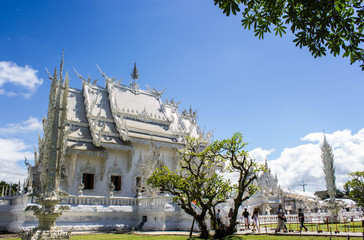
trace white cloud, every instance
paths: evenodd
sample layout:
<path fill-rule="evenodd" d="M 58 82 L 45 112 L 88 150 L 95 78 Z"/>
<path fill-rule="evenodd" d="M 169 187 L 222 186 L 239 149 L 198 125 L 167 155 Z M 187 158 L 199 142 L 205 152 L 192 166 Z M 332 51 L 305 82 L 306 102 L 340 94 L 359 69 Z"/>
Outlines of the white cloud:
<path fill-rule="evenodd" d="M 22 163 L 24 160 L 24 156 L 28 159 L 34 159 L 33 153 L 26 150 L 29 148 L 22 140 L 16 139 L 4 139 L 0 138 L 0 164 L 1 168 L 0 175 L 0 181 L 5 181 L 9 183 L 17 183 L 20 179 L 22 183 L 27 176 L 27 172 Z"/>
<path fill-rule="evenodd" d="M 25 169 L 24 160 L 25 156 L 29 160 L 34 159 L 34 153 L 28 150 L 32 148 L 23 141 L 25 140 L 17 139 L 18 134 L 24 136 L 24 133 L 31 132 L 40 132 L 42 129 L 42 124 L 40 120 L 33 117 L 29 117 L 29 119 L 19 123 L 8 124 L 4 127 L 0 129 L 0 136 L 4 136 L 0 140 L 0 181 L 5 180 L 3 181 L 9 182 L 16 183 L 20 180 L 22 181 L 26 178 L 27 172 Z M 8 136 L 13 136 L 16 138 L 11 138 Z"/>
<path fill-rule="evenodd" d="M 31 132 L 41 131 L 42 129 L 42 122 L 37 118 L 30 116 L 29 119 L 20 123 L 15 123 L 7 124 L 6 127 L 2 128 L 0 128 L 0 135 L 5 135 L 18 133 Z"/>
<path fill-rule="evenodd" d="M 320 148 L 323 140 L 323 133 L 311 133 L 300 139 L 304 141 L 309 141 L 310 143 L 304 144 L 294 147 L 284 149 L 279 158 L 269 161 L 269 165 L 272 170 L 272 172 L 277 174 L 281 186 L 292 189 L 299 189 L 303 181 L 307 185 L 306 188 L 311 191 L 324 190 L 326 187 L 324 179 L 322 167 L 321 152 Z M 342 188 L 344 183 L 348 180 L 347 174 L 354 171 L 360 171 L 364 170 L 364 129 L 361 129 L 358 133 L 352 134 L 350 130 L 337 131 L 331 134 L 326 133 L 326 138 L 328 142 L 332 147 L 334 156 L 334 161 L 336 177 L 336 184 L 338 188 Z"/>
<path fill-rule="evenodd" d="M 249 152 L 249 156 L 257 161 L 257 162 L 262 163 L 267 159 L 267 156 L 274 152 L 274 149 L 269 150 L 265 150 L 261 148 L 256 148 Z"/>
<path fill-rule="evenodd" d="M 21 95 L 26 98 L 29 98 L 42 83 L 43 83 L 43 79 L 39 79 L 36 75 L 38 71 L 27 65 L 25 67 L 19 66 L 15 63 L 6 61 L 0 61 L 0 95 L 5 95 L 10 96 Z M 6 83 L 15 85 L 23 87 L 27 92 L 19 92 L 17 93 L 9 90 L 9 91 L 3 88 Z"/>

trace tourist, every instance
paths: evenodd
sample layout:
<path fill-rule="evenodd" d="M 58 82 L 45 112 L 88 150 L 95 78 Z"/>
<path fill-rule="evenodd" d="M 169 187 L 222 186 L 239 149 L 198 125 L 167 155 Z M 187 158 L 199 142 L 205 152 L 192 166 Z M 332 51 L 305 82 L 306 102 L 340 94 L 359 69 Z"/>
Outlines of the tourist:
<path fill-rule="evenodd" d="M 243 214 L 242 214 L 244 219 L 245 229 L 247 230 L 251 229 L 248 227 L 250 226 L 249 215 L 249 211 L 248 213 L 247 208 L 245 208 Z"/>
<path fill-rule="evenodd" d="M 255 208 L 252 215 L 253 223 L 253 227 L 252 231 L 253 231 L 257 230 L 260 234 L 260 228 L 258 214 L 259 216 L 258 209 L 259 208 Z"/>
<path fill-rule="evenodd" d="M 282 229 L 285 231 L 283 232 L 287 232 L 287 229 L 285 223 L 287 221 L 285 216 L 284 215 L 284 210 L 283 210 L 281 205 L 279 205 L 278 208 L 277 213 L 278 217 L 278 221 L 277 230 L 276 228 L 275 232 L 280 232 L 281 228 Z"/>
<path fill-rule="evenodd" d="M 307 233 L 307 229 L 304 225 L 304 214 L 301 208 L 299 208 L 298 211 L 298 216 L 300 224 L 300 232 L 302 232 L 302 228 L 304 228 Z"/>
<path fill-rule="evenodd" d="M 220 209 L 218 209 L 218 211 L 216 215 L 217 223 L 220 228 L 222 226 L 221 221 L 221 216 Z"/>
<path fill-rule="evenodd" d="M 233 215 L 233 210 L 231 207 L 228 214 L 228 218 L 231 224 L 232 217 Z"/>

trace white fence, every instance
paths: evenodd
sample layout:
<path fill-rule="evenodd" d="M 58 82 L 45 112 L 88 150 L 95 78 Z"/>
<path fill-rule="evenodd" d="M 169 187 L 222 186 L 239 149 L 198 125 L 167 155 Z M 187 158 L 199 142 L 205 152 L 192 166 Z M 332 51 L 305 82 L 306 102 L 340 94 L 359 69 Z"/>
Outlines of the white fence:
<path fill-rule="evenodd" d="M 335 233 L 344 232 L 364 232 L 364 217 L 363 212 L 355 211 L 351 212 L 340 212 L 338 216 L 333 217 L 327 213 L 313 213 L 305 214 L 305 219 L 304 224 L 308 229 L 308 231 L 319 232 L 317 233 L 326 232 L 331 232 Z M 277 227 L 278 219 L 277 215 L 263 215 L 259 216 L 260 228 L 262 232 L 274 229 Z M 287 231 L 291 232 L 295 231 L 299 231 L 300 227 L 298 216 L 293 214 L 285 215 L 287 220 L 286 225 Z M 244 223 L 241 218 L 238 225 L 238 228 L 240 230 L 245 228 Z"/>
<path fill-rule="evenodd" d="M 133 197 L 113 197 L 91 196 L 76 196 L 70 195 L 70 196 L 62 200 L 61 204 L 80 205 L 105 205 L 128 206 L 137 206 L 160 205 L 164 205 L 171 202 L 172 198 L 168 196 L 142 197 L 135 198 Z M 13 205 L 33 203 L 36 204 L 38 200 L 34 197 L 24 195 L 22 196 L 12 196 L 0 197 L 0 205 Z"/>

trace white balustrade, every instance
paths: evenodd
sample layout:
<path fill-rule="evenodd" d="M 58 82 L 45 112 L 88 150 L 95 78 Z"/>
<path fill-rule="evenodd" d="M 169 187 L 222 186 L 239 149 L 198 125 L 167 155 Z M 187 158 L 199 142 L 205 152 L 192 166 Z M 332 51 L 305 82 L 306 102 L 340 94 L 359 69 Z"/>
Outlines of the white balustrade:
<path fill-rule="evenodd" d="M 127 205 L 131 206 L 142 205 L 140 206 L 159 205 L 164 205 L 170 202 L 171 202 L 171 197 L 160 196 L 152 197 L 142 197 L 138 198 L 128 197 L 113 197 L 91 196 L 76 196 L 70 195 L 67 199 L 63 199 L 62 203 L 66 204 L 75 205 L 110 205 L 123 206 Z"/>

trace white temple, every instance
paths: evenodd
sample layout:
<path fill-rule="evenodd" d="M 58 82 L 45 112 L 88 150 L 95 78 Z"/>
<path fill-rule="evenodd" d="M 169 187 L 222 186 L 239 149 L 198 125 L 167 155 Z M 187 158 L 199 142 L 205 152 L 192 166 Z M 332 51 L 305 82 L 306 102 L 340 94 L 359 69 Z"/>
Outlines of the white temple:
<path fill-rule="evenodd" d="M 243 207 L 246 207 L 252 212 L 254 208 L 258 208 L 261 215 L 268 215 L 277 213 L 278 205 L 281 204 L 285 209 L 291 213 L 297 213 L 298 208 L 306 209 L 313 212 L 318 210 L 319 206 L 319 199 L 311 194 L 296 193 L 280 187 L 277 176 L 272 174 L 268 164 L 267 160 L 265 160 L 265 167 L 267 171 L 258 176 L 257 180 L 253 183 L 259 187 L 258 191 L 249 199 L 245 202 Z"/>
<path fill-rule="evenodd" d="M 61 185 L 62 190 L 72 195 L 78 196 L 81 190 L 83 196 L 107 196 L 111 194 L 115 197 L 133 197 L 137 195 L 152 196 L 155 192 L 146 185 L 146 179 L 156 167 L 165 165 L 174 170 L 178 161 L 176 149 L 181 147 L 186 136 L 200 137 L 201 133 L 196 121 L 196 113 L 184 111 L 182 115 L 178 110 L 178 104 L 171 102 L 161 102 L 162 93 L 154 89 L 142 90 L 137 82 L 139 75 L 135 65 L 132 76 L 133 80 L 129 86 L 123 85 L 109 78 L 104 74 L 106 82 L 105 88 L 84 80 L 82 90 L 69 88 L 66 132 L 68 132 L 66 156 L 62 166 Z M 36 158 L 36 163 L 32 170 L 34 177 L 40 171 L 41 165 Z M 40 186 L 35 180 L 33 186 L 34 190 Z M 114 189 L 111 191 L 112 184 Z"/>
<path fill-rule="evenodd" d="M 66 146 L 65 155 L 60 164 L 60 190 L 69 194 L 62 202 L 70 206 L 70 211 L 64 212 L 57 221 L 57 225 L 82 230 L 114 228 L 124 229 L 187 230 L 191 228 L 191 220 L 178 206 L 171 203 L 171 196 L 161 193 L 159 189 L 152 189 L 146 184 L 146 180 L 156 167 L 167 166 L 171 169 L 175 169 L 178 162 L 177 149 L 182 147 L 186 136 L 202 137 L 203 135 L 196 121 L 196 112 L 184 110 L 181 114 L 178 109 L 178 103 L 171 101 L 162 102 L 162 93 L 154 89 L 143 90 L 139 88 L 138 80 L 139 74 L 135 64 L 131 82 L 128 86 L 109 78 L 100 70 L 105 79 L 105 88 L 97 85 L 79 75 L 83 80 L 82 90 L 69 88 L 65 118 Z M 10 205 L 7 213 L 0 218 L 0 228 L 12 231 L 17 231 L 23 227 L 36 225 L 37 219 L 29 212 L 19 211 L 14 215 Z M 29 174 L 29 188 L 36 194 L 42 192 L 42 154 L 41 149 L 44 139 L 39 138 L 40 153 L 35 152 L 35 166 L 28 166 Z M 30 202 L 36 204 L 36 199 L 29 196 L 21 196 L 17 199 L 12 200 L 19 210 Z M 2 217 L 9 217 L 14 221 L 3 223 Z M 50 100 L 54 98 L 51 91 Z M 44 129 L 48 128 L 44 123 Z"/>

